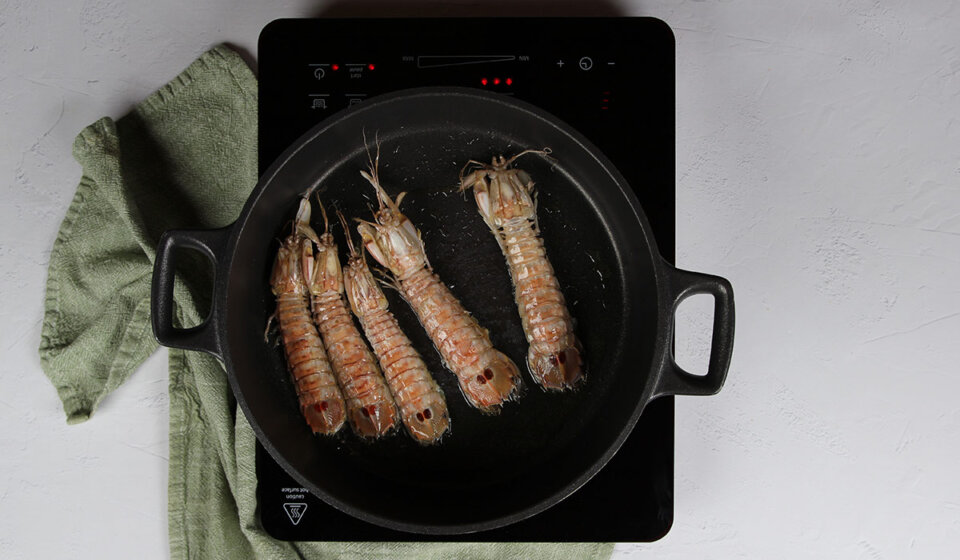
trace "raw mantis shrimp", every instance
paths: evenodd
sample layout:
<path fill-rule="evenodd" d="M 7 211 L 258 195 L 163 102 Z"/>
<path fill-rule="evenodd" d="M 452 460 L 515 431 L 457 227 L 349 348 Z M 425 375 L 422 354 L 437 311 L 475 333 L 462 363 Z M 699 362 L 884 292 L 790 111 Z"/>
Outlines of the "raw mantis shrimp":
<path fill-rule="evenodd" d="M 495 156 L 489 165 L 471 160 L 464 169 L 465 175 L 461 172 L 461 190 L 473 189 L 479 212 L 495 236 L 508 262 L 515 293 L 515 299 L 529 345 L 527 363 L 532 376 L 545 389 L 562 390 L 572 386 L 582 377 L 582 348 L 573 331 L 573 323 L 552 266 L 547 257 L 536 214 L 536 203 L 533 196 L 534 184 L 529 175 L 521 169 L 511 168 L 512 163 L 522 155 L 530 153 L 549 154 L 548 150 L 526 150 L 508 159 Z"/>
<path fill-rule="evenodd" d="M 391 272 L 401 293 L 414 310 L 442 357 L 446 366 L 457 376 L 461 390 L 471 405 L 489 413 L 499 412 L 500 405 L 515 396 L 520 378 L 517 366 L 505 355 L 494 348 L 488 334 L 462 306 L 431 268 L 419 232 L 399 208 L 405 193 L 401 193 L 394 202 L 380 184 L 377 171 L 379 154 L 376 162 L 370 161 L 369 171 L 360 172 L 375 189 L 379 203 L 374 222 L 360 222 L 358 229 L 367 250 L 377 261 Z"/>
<path fill-rule="evenodd" d="M 422 359 L 400 327 L 395 318 L 388 308 L 388 301 L 370 270 L 362 253 L 357 251 L 352 241 L 346 219 L 342 213 L 338 213 L 346 235 L 349 254 L 347 265 L 343 270 L 344 286 L 351 308 L 360 321 L 366 336 L 379 360 L 382 370 L 401 413 L 401 418 L 409 434 L 420 443 L 429 444 L 437 442 L 449 428 L 450 422 L 444 395 L 430 373 Z"/>
<path fill-rule="evenodd" d="M 357 329 L 343 299 L 344 287 L 337 246 L 329 229 L 329 223 L 322 205 L 320 210 L 324 213 L 325 231 L 318 237 L 310 226 L 310 203 L 306 198 L 297 217 L 297 226 L 317 247 L 316 255 L 305 256 L 304 272 L 311 299 L 314 320 L 321 334 L 336 376 L 346 400 L 348 418 L 355 433 L 362 437 L 376 438 L 388 432 L 395 426 L 397 413 L 393 399 L 377 365 L 376 360 Z"/>
<path fill-rule="evenodd" d="M 289 370 L 294 380 L 303 415 L 314 433 L 333 434 L 341 428 L 345 419 L 345 404 L 320 337 L 311 319 L 307 298 L 307 287 L 304 281 L 304 272 L 307 255 L 312 255 L 311 241 L 299 232 L 295 223 L 291 234 L 283 240 L 274 262 L 270 280 L 272 290 L 277 300 L 276 312 Z"/>

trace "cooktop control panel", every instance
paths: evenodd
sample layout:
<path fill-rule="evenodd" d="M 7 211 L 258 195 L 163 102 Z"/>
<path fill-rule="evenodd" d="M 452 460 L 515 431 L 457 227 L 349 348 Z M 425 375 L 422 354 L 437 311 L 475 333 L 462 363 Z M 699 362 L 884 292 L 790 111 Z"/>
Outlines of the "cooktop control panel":
<path fill-rule="evenodd" d="M 340 19 L 276 20 L 262 31 L 259 44 L 259 150 L 261 174 L 295 140 L 325 118 L 358 105 L 379 94 L 424 86 L 470 87 L 514 97 L 532 103 L 566 121 L 601 149 L 630 183 L 642 204 L 664 258 L 673 260 L 675 212 L 674 155 L 674 38 L 665 23 L 651 18 L 440 18 L 436 19 Z M 673 397 L 651 402 L 618 453 L 593 479 L 567 499 L 530 519 L 496 530 L 442 540 L 499 541 L 652 541 L 665 534 L 673 520 Z M 262 524 L 274 537 L 291 540 L 386 541 L 433 540 L 430 536 L 401 533 L 366 524 L 340 512 L 312 496 L 280 468 L 261 447 L 258 451 L 258 504 Z"/>
<path fill-rule="evenodd" d="M 260 122 L 269 124 L 270 129 L 260 128 L 261 165 L 268 165 L 295 139 L 325 118 L 381 93 L 423 86 L 452 86 L 471 87 L 523 99 L 563 119 L 598 146 L 637 189 L 645 209 L 657 207 L 671 214 L 670 227 L 662 227 L 649 209 L 648 214 L 660 246 L 673 248 L 674 75 L 673 34 L 663 22 L 650 18 L 583 18 L 445 19 L 425 20 L 411 19 L 275 20 L 263 30 L 260 41 L 260 96 L 271 103 L 261 103 Z"/>

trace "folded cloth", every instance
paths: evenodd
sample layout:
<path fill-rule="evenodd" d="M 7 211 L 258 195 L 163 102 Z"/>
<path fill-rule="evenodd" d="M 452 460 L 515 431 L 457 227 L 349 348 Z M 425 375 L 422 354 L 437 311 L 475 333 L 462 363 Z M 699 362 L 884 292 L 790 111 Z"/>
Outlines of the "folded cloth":
<path fill-rule="evenodd" d="M 45 373 L 57 389 L 70 424 L 87 420 L 102 400 L 132 374 L 158 346 L 151 333 L 149 308 L 152 265 L 159 236 L 168 228 L 218 228 L 234 221 L 257 179 L 256 138 L 257 84 L 254 75 L 235 52 L 221 45 L 204 54 L 187 69 L 116 122 L 105 117 L 80 132 L 72 150 L 84 173 L 53 247 L 49 266 L 40 355 Z M 172 558 L 441 558 L 538 559 L 609 558 L 612 544 L 281 542 L 264 533 L 256 513 L 255 435 L 232 395 L 221 363 L 207 354 L 170 349 L 169 358 L 170 440 L 168 522 Z M 209 304 L 210 280 L 187 269 L 175 291 L 177 321 L 180 326 L 200 323 Z"/>

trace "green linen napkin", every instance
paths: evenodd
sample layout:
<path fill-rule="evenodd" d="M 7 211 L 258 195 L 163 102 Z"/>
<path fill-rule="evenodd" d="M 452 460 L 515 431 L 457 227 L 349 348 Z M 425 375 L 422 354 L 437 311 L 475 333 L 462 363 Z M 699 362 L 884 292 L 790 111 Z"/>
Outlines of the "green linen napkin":
<path fill-rule="evenodd" d="M 237 53 L 221 45 L 204 54 L 177 77 L 117 121 L 104 117 L 78 135 L 72 150 L 84 173 L 54 244 L 50 260 L 40 353 L 43 369 L 60 394 L 69 424 L 87 420 L 105 397 L 127 379 L 158 346 L 151 332 L 149 307 L 152 265 L 159 236 L 168 228 L 217 228 L 234 222 L 257 179 L 256 142 L 257 81 Z M 168 522 L 172 558 L 310 558 L 539 559 L 608 558 L 613 544 L 400 543 L 282 542 L 269 537 L 260 526 L 256 511 L 255 436 L 232 395 L 221 362 L 203 353 L 170 349 L 169 354 L 170 438 Z M 183 277 L 175 292 L 179 325 L 198 325 L 209 302 L 210 281 L 201 274 Z"/>

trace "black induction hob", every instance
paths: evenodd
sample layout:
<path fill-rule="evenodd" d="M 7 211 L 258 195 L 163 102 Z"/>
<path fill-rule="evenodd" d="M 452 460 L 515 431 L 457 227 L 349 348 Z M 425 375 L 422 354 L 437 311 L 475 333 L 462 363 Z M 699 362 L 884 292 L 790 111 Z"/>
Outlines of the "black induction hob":
<path fill-rule="evenodd" d="M 516 97 L 543 108 L 569 123 L 602 149 L 632 185 L 652 227 L 661 253 L 672 263 L 675 243 L 674 124 L 674 37 L 667 24 L 652 18 L 446 18 L 438 19 L 313 19 L 272 21 L 262 32 L 259 43 L 259 160 L 261 173 L 297 138 L 326 117 L 377 94 L 414 87 L 447 85 L 473 87 Z M 671 528 L 673 514 L 674 398 L 665 396 L 650 403 L 621 449 L 593 479 L 561 503 L 524 521 L 503 528 L 457 537 L 442 537 L 448 541 L 638 542 L 658 540 Z M 429 536 L 394 531 L 360 521 L 325 504 L 284 472 L 258 444 L 257 461 L 259 515 L 266 532 L 282 540 L 377 541 L 437 540 Z"/>

